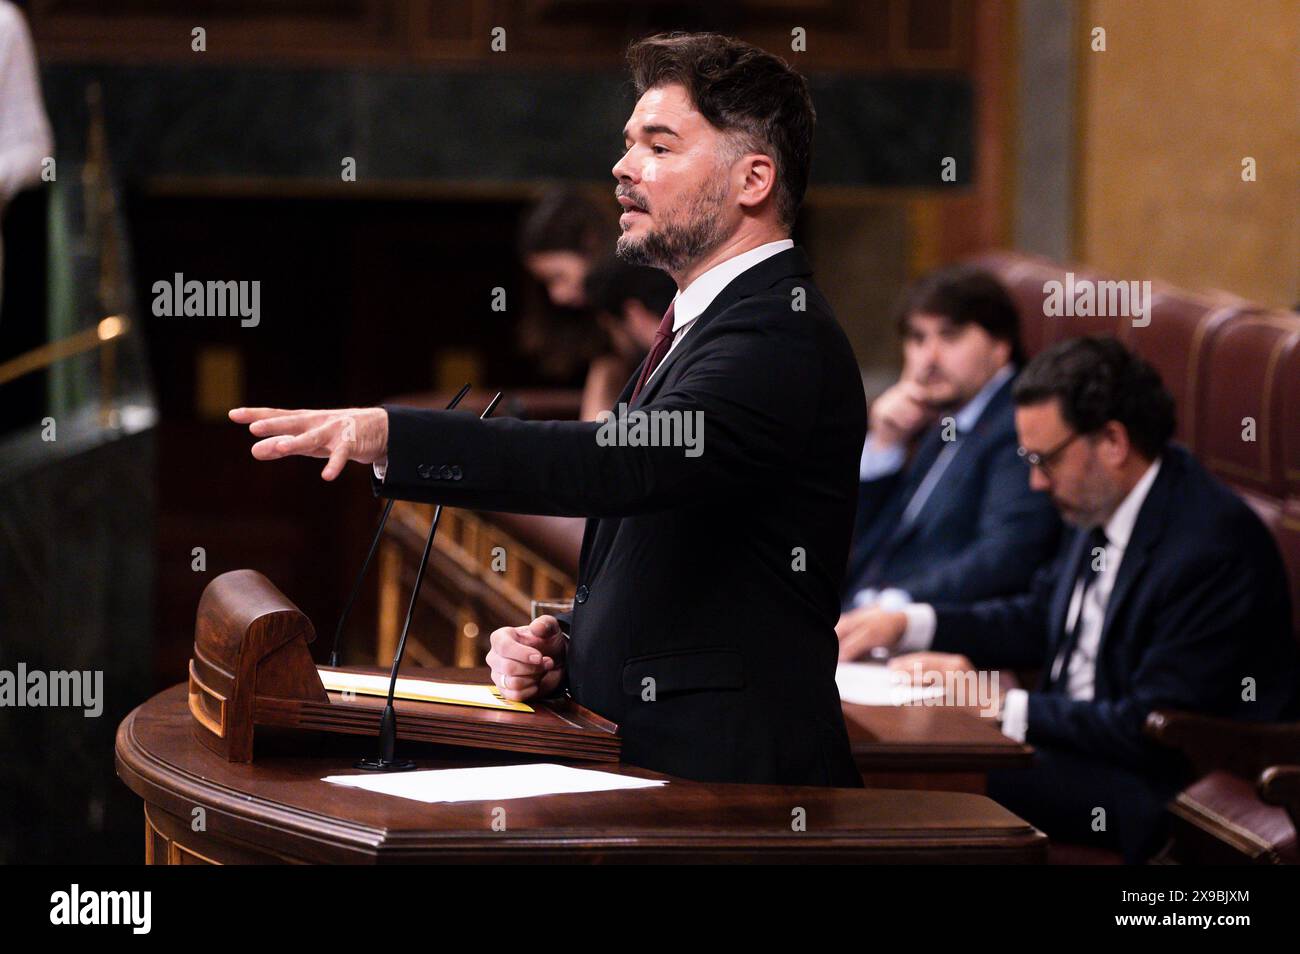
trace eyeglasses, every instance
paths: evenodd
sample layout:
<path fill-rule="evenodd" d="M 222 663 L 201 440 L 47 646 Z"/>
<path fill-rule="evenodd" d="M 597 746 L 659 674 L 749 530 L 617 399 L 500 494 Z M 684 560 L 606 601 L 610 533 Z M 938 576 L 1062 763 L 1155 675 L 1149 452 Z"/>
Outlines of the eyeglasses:
<path fill-rule="evenodd" d="M 1031 452 L 1022 446 L 1017 449 L 1018 456 L 1030 466 L 1039 468 L 1045 476 L 1050 476 L 1050 469 L 1055 459 L 1072 443 L 1082 435 L 1077 431 L 1054 449 L 1043 453 Z"/>

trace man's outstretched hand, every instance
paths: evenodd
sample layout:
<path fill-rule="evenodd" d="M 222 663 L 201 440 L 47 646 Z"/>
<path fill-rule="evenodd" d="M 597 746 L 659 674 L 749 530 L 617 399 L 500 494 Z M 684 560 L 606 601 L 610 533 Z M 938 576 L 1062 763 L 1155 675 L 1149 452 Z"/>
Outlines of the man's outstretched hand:
<path fill-rule="evenodd" d="M 251 434 L 262 439 L 251 447 L 252 455 L 259 460 L 273 460 L 293 455 L 329 458 L 320 476 L 327 481 L 335 479 L 349 460 L 365 464 L 385 461 L 387 456 L 388 416 L 384 408 L 358 408 L 327 410 L 294 410 L 240 407 L 229 411 L 231 421 L 248 425 Z"/>

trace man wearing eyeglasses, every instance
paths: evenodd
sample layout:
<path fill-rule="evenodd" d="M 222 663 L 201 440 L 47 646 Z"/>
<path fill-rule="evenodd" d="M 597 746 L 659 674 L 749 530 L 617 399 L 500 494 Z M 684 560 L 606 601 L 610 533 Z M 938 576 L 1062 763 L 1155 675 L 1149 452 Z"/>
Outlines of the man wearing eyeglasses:
<path fill-rule="evenodd" d="M 990 773 L 989 794 L 1057 839 L 1120 849 L 1130 863 L 1146 859 L 1160 844 L 1163 805 L 1186 780 L 1177 757 L 1144 738 L 1142 727 L 1150 710 L 1170 708 L 1255 721 L 1274 720 L 1296 712 L 1297 658 L 1285 571 L 1274 540 L 1254 512 L 1183 449 L 1171 444 L 1175 406 L 1154 370 L 1112 338 L 1082 338 L 1060 343 L 1031 361 L 1014 386 L 1016 426 L 1032 486 L 1048 493 L 1064 520 L 1078 529 L 1023 595 L 955 606 L 911 604 L 895 612 L 876 612 L 869 624 L 841 643 L 841 659 L 853 659 L 878 646 L 901 654 L 890 666 L 918 674 L 1043 667 L 1035 690 L 1011 689 L 970 708 L 999 718 L 1004 733 L 1036 747 L 1034 768 Z"/>

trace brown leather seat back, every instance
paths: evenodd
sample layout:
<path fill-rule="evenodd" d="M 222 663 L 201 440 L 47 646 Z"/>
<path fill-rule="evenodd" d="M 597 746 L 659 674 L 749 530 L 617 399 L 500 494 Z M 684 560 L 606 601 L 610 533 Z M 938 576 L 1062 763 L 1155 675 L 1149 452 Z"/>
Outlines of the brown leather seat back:
<path fill-rule="evenodd" d="M 1247 307 L 1246 303 L 1219 301 L 1166 287 L 1154 288 L 1150 325 L 1133 328 L 1126 342 L 1157 370 L 1175 400 L 1178 425 L 1174 438 L 1196 452 L 1196 416 L 1200 409 L 1198 394 L 1205 382 L 1204 355 L 1214 334 L 1231 316 Z"/>
<path fill-rule="evenodd" d="M 1271 508 L 1279 511 L 1286 494 L 1282 463 L 1283 446 L 1282 398 L 1283 390 L 1279 376 L 1290 354 L 1300 343 L 1300 319 L 1255 311 L 1233 315 L 1206 343 L 1203 355 L 1204 381 L 1195 415 L 1196 445 L 1200 457 L 1209 469 L 1230 484 L 1269 500 Z"/>
<path fill-rule="evenodd" d="M 1022 340 L 1026 351 L 1030 356 L 1057 342 L 1079 336 L 1105 334 L 1128 341 L 1132 320 L 1126 317 L 1069 315 L 1062 313 L 1048 315 L 1049 282 L 1059 283 L 1062 309 L 1069 280 L 1067 273 L 1073 273 L 1077 288 L 1078 280 L 1102 281 L 1103 277 L 1083 267 L 1062 265 L 1041 257 L 997 250 L 977 257 L 971 260 L 989 270 L 1003 282 L 1017 307 L 1020 319 Z"/>
<path fill-rule="evenodd" d="M 1300 423 L 1294 405 L 1298 392 L 1295 377 L 1300 374 L 1300 316 L 1287 312 L 1267 312 L 1257 309 L 1237 309 L 1202 342 L 1203 385 L 1199 388 L 1194 415 L 1197 455 L 1210 471 L 1236 490 L 1255 509 L 1276 538 L 1289 574 L 1294 629 L 1300 639 L 1300 504 L 1300 442 L 1295 429 Z"/>
<path fill-rule="evenodd" d="M 1293 617 L 1298 640 L 1300 638 L 1300 347 L 1290 347 L 1279 362 L 1275 385 L 1280 393 L 1280 405 L 1278 442 L 1281 452 L 1282 479 L 1285 492 L 1280 522 L 1276 530 L 1277 538 L 1290 574 Z M 1300 329 L 1300 316 L 1290 312 L 1288 318 Z"/>

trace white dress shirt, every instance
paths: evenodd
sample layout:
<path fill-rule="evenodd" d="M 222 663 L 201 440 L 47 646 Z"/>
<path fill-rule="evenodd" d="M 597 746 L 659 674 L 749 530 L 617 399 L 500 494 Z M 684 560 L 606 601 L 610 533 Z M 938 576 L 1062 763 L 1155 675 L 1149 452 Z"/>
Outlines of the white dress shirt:
<path fill-rule="evenodd" d="M 1070 632 L 1082 613 L 1081 628 L 1068 662 L 1067 677 L 1067 694 L 1073 699 L 1092 700 L 1094 693 L 1096 657 L 1106 610 L 1117 574 L 1142 505 L 1157 475 L 1161 463 L 1157 459 L 1148 469 L 1106 523 L 1104 530 L 1107 540 L 1099 570 L 1091 585 L 1084 591 L 1083 579 L 1077 582 L 1068 608 L 1065 631 Z M 1066 661 L 1062 656 L 1053 662 L 1052 678 L 1057 677 Z"/>
<path fill-rule="evenodd" d="M 1065 621 L 1065 632 L 1070 632 L 1082 613 L 1081 627 L 1068 661 L 1061 654 L 1052 662 L 1052 674 L 1055 679 L 1066 666 L 1066 693 L 1071 699 L 1090 700 L 1094 697 L 1096 662 L 1106 611 L 1118 572 L 1142 506 L 1155 480 L 1161 465 L 1158 459 L 1151 464 L 1104 525 L 1104 532 L 1107 540 L 1099 570 L 1085 593 L 1083 579 L 1076 581 Z M 931 645 L 936 627 L 936 613 L 929 604 L 911 604 L 901 609 L 907 617 L 907 630 L 898 645 L 897 652 L 924 651 Z M 1023 742 L 1027 734 L 1028 692 L 1023 689 L 1012 689 L 1005 693 L 1002 712 L 1002 733 Z"/>
<path fill-rule="evenodd" d="M 700 275 L 674 297 L 673 340 L 668 351 L 647 380 L 652 379 L 698 318 L 708 307 L 722 290 L 741 274 L 770 257 L 795 246 L 792 239 L 783 239 L 761 245 L 721 262 Z M 383 481 L 387 463 L 386 459 L 373 465 L 374 473 L 379 480 Z"/>
<path fill-rule="evenodd" d="M 774 255 L 793 247 L 793 239 L 784 239 L 761 245 L 724 261 L 704 272 L 674 297 L 673 340 L 664 358 L 647 379 L 652 379 L 698 318 L 708 307 L 722 290 L 741 274 L 761 262 Z"/>

